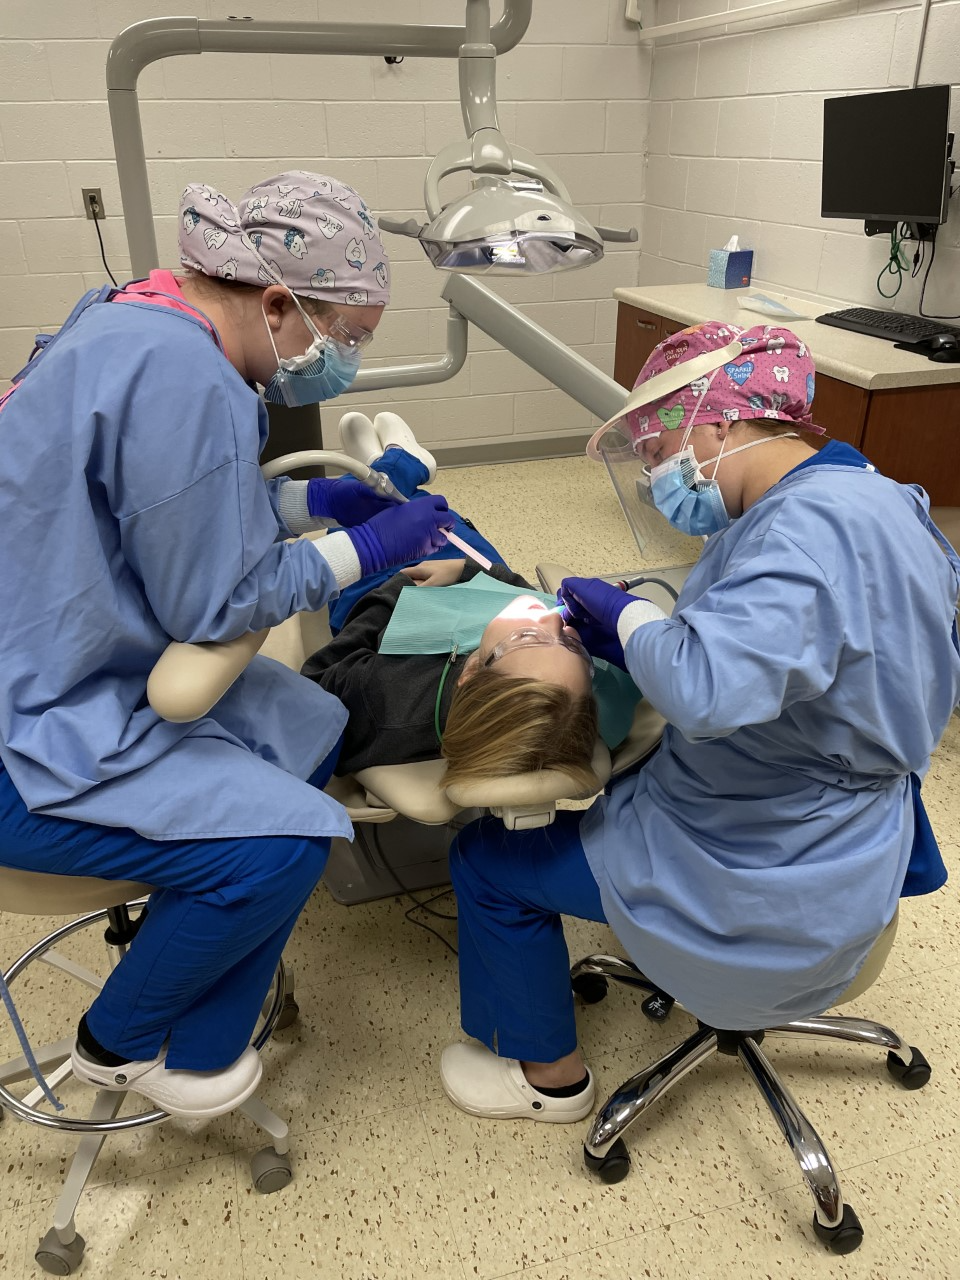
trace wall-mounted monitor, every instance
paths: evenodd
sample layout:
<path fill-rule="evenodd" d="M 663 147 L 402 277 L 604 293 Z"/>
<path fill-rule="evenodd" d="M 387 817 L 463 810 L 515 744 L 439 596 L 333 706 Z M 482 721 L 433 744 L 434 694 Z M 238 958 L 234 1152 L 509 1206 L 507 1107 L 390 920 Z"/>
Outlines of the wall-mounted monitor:
<path fill-rule="evenodd" d="M 827 99 L 824 103 L 822 190 L 822 217 L 859 219 L 868 222 L 939 224 L 946 220 L 950 98 L 948 84 L 864 94 Z"/>

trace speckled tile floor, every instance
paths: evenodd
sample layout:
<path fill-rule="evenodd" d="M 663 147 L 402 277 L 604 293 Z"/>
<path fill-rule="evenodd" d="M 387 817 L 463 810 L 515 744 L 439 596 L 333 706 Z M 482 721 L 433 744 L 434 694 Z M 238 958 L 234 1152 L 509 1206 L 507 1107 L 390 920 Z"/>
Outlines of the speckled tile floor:
<path fill-rule="evenodd" d="M 936 895 L 902 903 L 900 935 L 883 977 L 851 1010 L 887 1022 L 924 1049 L 935 1070 L 926 1090 L 904 1093 L 887 1077 L 881 1055 L 847 1047 L 774 1045 L 774 1062 L 827 1141 L 867 1234 L 860 1252 L 838 1260 L 813 1240 L 807 1194 L 761 1100 L 735 1063 L 716 1059 L 676 1087 L 641 1131 L 630 1135 L 635 1168 L 623 1183 L 605 1188 L 582 1169 L 580 1127 L 479 1123 L 447 1105 L 436 1078 L 437 1053 L 458 1032 L 455 959 L 440 941 L 404 920 L 405 904 L 392 899 L 352 908 L 338 906 L 322 888 L 310 902 L 289 948 L 297 973 L 302 1019 L 266 1050 L 264 1100 L 290 1119 L 296 1180 L 283 1193 L 261 1198 L 250 1187 L 248 1160 L 258 1136 L 246 1120 L 231 1116 L 196 1134 L 170 1123 L 109 1142 L 78 1211 L 78 1226 L 89 1242 L 80 1274 L 107 1280 L 309 1277 L 333 1280 L 493 1280 L 522 1273 L 526 1280 L 707 1280 L 736 1274 L 792 1280 L 802 1275 L 891 1280 L 914 1274 L 933 1280 L 955 1277 L 960 1253 L 960 1029 L 955 994 L 960 973 L 960 720 L 954 719 L 925 784 L 925 797 L 955 879 Z M 581 459 L 443 471 L 436 485 L 502 549 L 512 566 L 530 577 L 538 560 L 566 563 L 577 572 L 620 572 L 641 563 L 602 469 Z M 0 1278 L 39 1275 L 32 1253 L 50 1218 L 70 1143 L 6 1118 L 0 1124 Z M 629 994 L 616 989 L 605 1003 L 580 1010 L 583 1042 L 604 1093 L 686 1034 L 689 1021 L 677 1013 L 664 1028 L 645 1022 Z M 0 961 L 9 962 L 45 926 L 43 920 L 0 916 Z M 572 921 L 567 935 L 574 955 L 617 946 L 604 927 Z M 652 548 L 655 563 L 689 560 L 688 542 Z M 61 1004 L 52 985 L 44 993 L 42 1015 L 58 1015 Z M 10 1048 L 9 1030 L 0 1017 L 0 1055 Z"/>

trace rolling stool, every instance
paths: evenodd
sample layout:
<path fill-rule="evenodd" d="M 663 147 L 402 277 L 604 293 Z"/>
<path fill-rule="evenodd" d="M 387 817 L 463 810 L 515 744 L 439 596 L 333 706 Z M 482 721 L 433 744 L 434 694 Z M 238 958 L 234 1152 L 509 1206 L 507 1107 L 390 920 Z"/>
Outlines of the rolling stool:
<path fill-rule="evenodd" d="M 844 1200 L 826 1147 L 758 1045 L 765 1037 L 814 1038 L 849 1041 L 887 1050 L 887 1068 L 894 1079 L 907 1089 L 918 1089 L 928 1082 L 932 1071 L 923 1054 L 882 1024 L 854 1017 L 820 1015 L 757 1031 L 726 1031 L 700 1022 L 697 1031 L 659 1060 L 621 1084 L 596 1113 L 584 1145 L 584 1163 L 606 1183 L 620 1182 L 629 1172 L 630 1158 L 622 1135 L 665 1092 L 716 1052 L 738 1057 L 763 1096 L 798 1163 L 815 1205 L 813 1230 L 834 1254 L 849 1254 L 861 1245 L 864 1231 L 854 1210 Z M 572 989 L 587 1003 L 595 1003 L 606 997 L 609 978 L 649 993 L 641 1006 L 648 1017 L 659 1022 L 666 1018 L 676 1001 L 649 981 L 632 962 L 611 956 L 591 955 L 578 962 L 571 970 Z M 836 1003 L 844 1003 L 862 994 L 879 976 L 893 943 L 899 919 L 896 914 L 877 940 L 855 979 Z"/>
<path fill-rule="evenodd" d="M 96 992 L 103 988 L 104 979 L 54 948 L 65 939 L 106 921 L 105 939 L 110 970 L 115 967 L 136 935 L 151 886 L 135 883 L 21 871 L 0 867 L 0 909 L 17 914 L 84 914 L 42 938 L 15 961 L 3 976 L 15 995 L 15 980 L 35 962 L 52 967 Z M 81 1263 L 86 1242 L 76 1230 L 73 1215 L 106 1136 L 158 1123 L 170 1117 L 158 1109 L 117 1117 L 127 1093 L 99 1089 L 87 1116 L 55 1111 L 38 1086 L 19 1097 L 8 1086 L 33 1079 L 24 1055 L 0 1064 L 0 1119 L 5 1110 L 18 1119 L 50 1130 L 81 1135 L 54 1211 L 53 1223 L 38 1245 L 35 1258 L 42 1270 L 55 1275 L 71 1275 Z M 252 1185 L 263 1194 L 279 1190 L 291 1182 L 292 1170 L 288 1155 L 288 1126 L 254 1095 L 238 1108 L 270 1137 L 272 1144 L 258 1151 L 251 1160 Z M 252 1044 L 259 1051 L 277 1028 L 295 1021 L 297 1010 L 290 973 L 280 962 Z M 75 1040 L 74 1032 L 33 1052 L 52 1092 L 72 1077 L 70 1057 Z M 133 919 L 127 904 L 142 909 Z"/>

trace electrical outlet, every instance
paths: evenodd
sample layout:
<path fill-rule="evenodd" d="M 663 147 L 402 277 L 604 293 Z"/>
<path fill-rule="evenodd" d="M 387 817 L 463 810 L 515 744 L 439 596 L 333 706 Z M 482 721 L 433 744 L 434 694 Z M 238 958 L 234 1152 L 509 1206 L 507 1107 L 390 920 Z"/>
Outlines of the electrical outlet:
<path fill-rule="evenodd" d="M 82 188 L 82 196 L 87 220 L 100 220 L 105 219 L 105 212 L 100 188 Z"/>

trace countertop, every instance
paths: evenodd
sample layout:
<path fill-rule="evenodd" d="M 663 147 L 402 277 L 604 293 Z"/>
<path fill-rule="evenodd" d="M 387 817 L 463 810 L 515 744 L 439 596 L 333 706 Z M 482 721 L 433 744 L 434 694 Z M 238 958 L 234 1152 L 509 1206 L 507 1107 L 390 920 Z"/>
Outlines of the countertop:
<path fill-rule="evenodd" d="M 819 306 L 814 302 L 764 290 L 755 290 L 785 304 L 810 319 L 778 321 L 738 307 L 736 298 L 752 291 L 748 289 L 721 290 L 702 284 L 681 284 L 664 286 L 616 288 L 613 295 L 618 301 L 682 322 L 694 324 L 710 319 L 735 323 L 743 327 L 779 323 L 791 329 L 806 343 L 813 355 L 818 372 L 872 391 L 892 388 L 919 387 L 960 383 L 960 363 L 941 364 L 896 348 L 891 342 L 816 323 L 816 315 L 840 309 L 837 305 Z"/>

